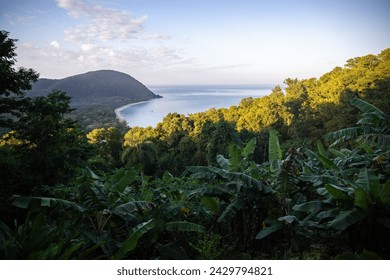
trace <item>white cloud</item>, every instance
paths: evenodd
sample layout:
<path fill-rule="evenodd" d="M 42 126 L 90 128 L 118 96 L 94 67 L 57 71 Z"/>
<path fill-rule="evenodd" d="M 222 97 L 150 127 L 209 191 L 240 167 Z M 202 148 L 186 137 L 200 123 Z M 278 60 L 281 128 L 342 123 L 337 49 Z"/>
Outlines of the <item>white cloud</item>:
<path fill-rule="evenodd" d="M 126 40 L 134 38 L 138 33 L 142 32 L 144 28 L 144 24 L 147 19 L 146 15 L 136 18 L 132 17 L 128 12 L 110 8 L 104 7 L 100 5 L 92 5 L 82 0 L 57 0 L 57 5 L 61 8 L 67 10 L 69 15 L 76 18 L 80 18 L 86 20 L 86 23 L 80 24 L 65 31 L 67 41 L 77 41 L 75 42 L 85 41 L 102 40 L 100 41 L 119 40 Z"/>
<path fill-rule="evenodd" d="M 95 47 L 95 45 L 93 44 L 81 44 L 81 46 L 80 46 L 83 51 L 89 51 L 94 49 Z"/>
<path fill-rule="evenodd" d="M 110 50 L 108 54 L 110 57 L 115 56 L 115 52 L 112 50 Z"/>
<path fill-rule="evenodd" d="M 60 45 L 61 44 L 57 41 L 52 41 L 50 44 L 51 46 L 57 49 L 59 49 Z"/>
<path fill-rule="evenodd" d="M 169 40 L 173 37 L 172 36 L 161 34 L 155 33 L 157 34 L 152 34 L 143 36 L 142 39 L 145 40 Z"/>
<path fill-rule="evenodd" d="M 54 41 L 45 47 L 41 47 L 34 44 L 21 44 L 18 48 L 18 65 L 32 68 L 46 78 L 61 78 L 93 70 L 106 69 L 111 69 L 127 73 L 143 80 L 152 72 L 159 75 L 168 69 L 174 67 L 182 67 L 192 63 L 181 50 L 169 47 L 161 47 L 149 48 L 137 47 L 115 48 L 101 47 L 94 45 L 80 45 L 79 49 L 56 48 Z"/>
<path fill-rule="evenodd" d="M 194 63 L 183 50 L 166 44 L 171 37 L 160 33 L 146 33 L 143 28 L 148 16 L 135 17 L 128 12 L 117 9 L 113 9 L 93 4 L 84 0 L 57 0 L 58 7 L 65 9 L 70 17 L 77 18 L 74 25 L 64 31 L 64 37 L 50 40 L 43 44 L 30 43 L 18 45 L 18 65 L 33 68 L 45 78 L 61 78 L 89 71 L 103 69 L 110 69 L 120 71 L 134 76 L 145 82 L 150 82 L 155 77 L 165 77 L 167 72 L 185 67 Z M 134 39 L 130 44 L 129 39 Z"/>

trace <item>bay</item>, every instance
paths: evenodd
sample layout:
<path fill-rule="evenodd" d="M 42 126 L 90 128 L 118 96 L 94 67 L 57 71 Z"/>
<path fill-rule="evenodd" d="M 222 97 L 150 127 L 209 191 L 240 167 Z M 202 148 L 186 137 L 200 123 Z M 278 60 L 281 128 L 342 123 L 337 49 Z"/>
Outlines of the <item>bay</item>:
<path fill-rule="evenodd" d="M 125 120 L 130 128 L 135 126 L 144 127 L 150 126 L 155 127 L 169 113 L 177 113 L 186 115 L 206 111 L 212 108 L 228 108 L 233 105 L 238 105 L 243 98 L 252 97 L 260 97 L 270 94 L 273 86 L 266 85 L 248 86 L 249 85 L 241 86 L 209 86 L 203 85 L 191 86 L 176 85 L 172 86 L 150 86 L 149 89 L 153 92 L 163 97 L 163 98 L 154 99 L 147 101 L 127 105 L 117 109 L 116 112 L 119 119 Z"/>

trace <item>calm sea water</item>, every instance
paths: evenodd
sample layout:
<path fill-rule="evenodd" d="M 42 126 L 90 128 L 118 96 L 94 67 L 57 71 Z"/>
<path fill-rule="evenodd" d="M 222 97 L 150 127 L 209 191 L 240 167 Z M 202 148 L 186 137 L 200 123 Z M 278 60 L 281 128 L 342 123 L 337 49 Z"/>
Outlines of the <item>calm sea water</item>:
<path fill-rule="evenodd" d="M 117 114 L 128 123 L 130 127 L 138 126 L 142 127 L 155 126 L 169 113 L 175 112 L 186 115 L 205 111 L 212 108 L 228 108 L 233 105 L 238 105 L 243 98 L 252 97 L 260 97 L 268 94 L 272 91 L 272 86 L 160 86 L 156 87 L 149 87 L 150 90 L 156 94 L 160 95 L 164 98 L 154 99 L 149 101 L 132 104 L 117 109 Z"/>

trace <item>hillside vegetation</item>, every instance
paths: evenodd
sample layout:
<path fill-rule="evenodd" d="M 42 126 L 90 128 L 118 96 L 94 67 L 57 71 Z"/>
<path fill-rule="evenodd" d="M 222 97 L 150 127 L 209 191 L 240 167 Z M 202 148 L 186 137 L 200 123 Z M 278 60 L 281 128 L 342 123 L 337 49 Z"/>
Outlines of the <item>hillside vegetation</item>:
<path fill-rule="evenodd" d="M 30 98 L 23 93 L 38 76 L 32 69 L 14 69 L 15 47 L 7 32 L 1 31 L 1 71 L 17 83 L 2 83 L 0 94 L 0 125 L 9 131 L 0 139 L 0 258 L 7 259 L 373 259 L 390 259 L 390 90 L 390 48 L 377 55 L 369 55 L 348 60 L 345 66 L 336 68 L 317 79 L 287 79 L 285 91 L 276 86 L 268 97 L 243 99 L 239 105 L 227 109 L 211 110 L 187 116 L 171 113 L 154 128 L 133 127 L 124 134 L 116 127 L 97 128 L 85 134 L 68 115 L 71 110 L 70 99 L 64 92 L 55 91 L 46 96 Z"/>
<path fill-rule="evenodd" d="M 235 143 L 242 145 L 255 137 L 258 143 L 255 152 L 255 157 L 257 162 L 267 161 L 267 147 L 268 131 L 272 128 L 278 130 L 282 145 L 285 149 L 303 144 L 310 147 L 318 140 L 322 140 L 324 135 L 336 130 L 355 125 L 360 115 L 360 110 L 349 102 L 354 98 L 360 98 L 386 112 L 390 112 L 390 48 L 377 55 L 369 55 L 348 60 L 344 67 L 338 67 L 318 78 L 300 80 L 296 79 L 285 79 L 286 87 L 284 91 L 278 86 L 267 96 L 259 98 L 247 98 L 242 100 L 239 105 L 233 106 L 228 109 L 215 109 L 186 116 L 175 113 L 169 114 L 154 128 L 133 127 L 126 133 L 124 146 L 131 150 L 143 145 L 154 146 L 157 168 L 153 168 L 153 172 L 162 173 L 167 169 L 178 174 L 183 171 L 187 165 L 204 165 L 213 164 L 218 154 L 227 155 L 230 144 Z"/>

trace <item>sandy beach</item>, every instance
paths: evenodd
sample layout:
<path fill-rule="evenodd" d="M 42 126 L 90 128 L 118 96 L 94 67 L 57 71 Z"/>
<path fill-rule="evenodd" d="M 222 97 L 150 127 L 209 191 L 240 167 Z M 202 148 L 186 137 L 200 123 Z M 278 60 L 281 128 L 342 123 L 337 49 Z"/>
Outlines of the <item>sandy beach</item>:
<path fill-rule="evenodd" d="M 115 109 L 115 114 L 117 119 L 121 122 L 126 122 L 127 124 L 127 122 L 122 116 L 119 112 L 129 107 L 134 105 L 143 103 L 148 102 L 148 100 L 146 101 L 136 102 L 125 105 Z"/>

